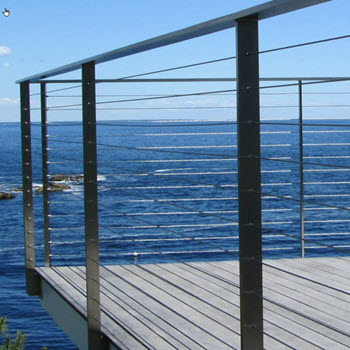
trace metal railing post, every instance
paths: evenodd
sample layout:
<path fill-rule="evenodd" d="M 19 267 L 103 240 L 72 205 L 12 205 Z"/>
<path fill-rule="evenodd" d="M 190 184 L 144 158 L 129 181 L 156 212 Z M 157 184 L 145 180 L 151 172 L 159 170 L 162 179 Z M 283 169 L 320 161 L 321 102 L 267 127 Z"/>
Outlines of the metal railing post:
<path fill-rule="evenodd" d="M 304 199 L 304 170 L 303 159 L 304 161 L 303 154 L 303 101 L 302 82 L 303 81 L 299 80 L 298 90 L 299 104 L 299 165 L 300 163 L 299 172 L 300 196 L 300 227 L 301 249 L 301 257 L 304 258 L 305 256 L 305 222 Z"/>
<path fill-rule="evenodd" d="M 262 274 L 261 193 L 260 146 L 259 81 L 258 32 L 258 21 L 254 18 L 237 20 L 236 31 L 237 61 L 237 126 L 238 160 L 239 210 L 239 248 L 240 270 L 240 304 L 241 326 L 241 350 L 263 350 L 263 327 Z"/>
<path fill-rule="evenodd" d="M 96 133 L 96 104 L 95 81 L 95 63 L 91 62 L 82 65 L 82 95 L 83 117 L 83 147 L 84 169 L 84 193 L 85 227 L 86 278 L 87 306 L 88 342 L 88 350 L 95 350 L 105 349 L 105 345 L 102 338 L 101 329 L 100 289 L 99 266 L 99 248 L 98 225 L 98 200 L 97 177 L 97 156 Z"/>
<path fill-rule="evenodd" d="M 46 94 L 46 83 L 41 83 L 41 127 L 42 149 L 42 170 L 43 192 L 43 214 L 44 236 L 44 258 L 45 266 L 51 266 L 51 255 L 50 233 L 49 228 L 50 224 L 49 213 L 49 208 L 48 175 L 48 154 L 47 150 L 48 146 L 47 141 L 47 117 Z"/>
<path fill-rule="evenodd" d="M 28 295 L 38 295 L 40 292 L 40 288 L 39 279 L 35 271 L 35 255 L 34 234 L 33 211 L 33 198 L 32 175 L 32 162 L 31 139 L 30 110 L 30 95 L 29 82 L 22 82 L 20 85 L 21 113 L 21 130 L 22 152 L 22 172 L 23 194 L 24 235 L 25 253 L 26 288 Z"/>

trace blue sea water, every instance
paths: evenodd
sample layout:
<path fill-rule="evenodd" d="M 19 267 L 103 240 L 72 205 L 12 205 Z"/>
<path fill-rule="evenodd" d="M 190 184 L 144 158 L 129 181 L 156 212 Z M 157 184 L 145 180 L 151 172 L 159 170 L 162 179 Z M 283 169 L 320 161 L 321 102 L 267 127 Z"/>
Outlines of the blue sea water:
<path fill-rule="evenodd" d="M 23 236 L 22 195 L 17 192 L 14 199 L 0 202 L 0 220 L 1 224 L 0 235 L 0 303 L 0 316 L 7 316 L 7 323 L 10 332 L 13 336 L 16 330 L 20 330 L 27 335 L 26 349 L 40 349 L 44 345 L 51 349 L 77 349 L 70 341 L 41 307 L 37 298 L 33 298 L 26 295 L 25 288 Z M 0 156 L 2 167 L 0 173 L 0 191 L 10 192 L 21 185 L 20 123 L 1 123 L 0 128 L 1 149 Z"/>
<path fill-rule="evenodd" d="M 97 127 L 98 159 L 99 219 L 101 243 L 101 264 L 136 263 L 236 259 L 238 247 L 237 222 L 237 170 L 236 127 L 235 123 L 200 121 L 122 121 L 118 122 L 100 122 Z M 350 167 L 349 137 L 350 123 L 346 120 L 308 121 L 304 127 L 304 158 L 304 168 L 306 256 L 346 254 L 350 243 L 349 212 L 338 207 L 349 207 L 350 191 L 349 171 Z M 0 127 L 1 150 L 0 191 L 13 192 L 15 199 L 0 202 L 0 286 L 0 316 L 7 316 L 10 331 L 21 330 L 28 335 L 26 349 L 39 349 L 44 345 L 51 349 L 76 349 L 40 306 L 37 298 L 26 296 L 24 276 L 22 194 L 14 191 L 21 183 L 20 125 L 16 123 L 2 123 Z M 261 144 L 263 231 L 264 258 L 293 257 L 300 256 L 299 171 L 298 126 L 270 124 L 261 124 Z M 52 261 L 54 265 L 84 264 L 83 217 L 83 183 L 79 181 L 66 182 L 71 190 L 50 194 L 50 220 L 52 247 Z M 80 123 L 49 123 L 49 173 L 82 174 L 82 128 Z M 37 264 L 43 265 L 42 193 L 34 193 Z M 36 187 L 42 183 L 41 171 L 40 128 L 39 123 L 32 126 L 33 166 L 33 182 Z M 332 127 L 318 125 L 331 123 L 344 126 Z"/>

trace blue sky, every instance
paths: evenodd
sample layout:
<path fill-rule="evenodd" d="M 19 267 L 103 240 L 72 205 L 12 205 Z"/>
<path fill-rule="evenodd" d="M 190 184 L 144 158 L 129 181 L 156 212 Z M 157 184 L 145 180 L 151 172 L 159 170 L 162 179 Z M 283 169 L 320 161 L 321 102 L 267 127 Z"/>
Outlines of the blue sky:
<path fill-rule="evenodd" d="M 76 0 L 72 1 L 6 0 L 0 5 L 12 11 L 8 18 L 0 17 L 0 65 L 1 74 L 0 95 L 0 121 L 19 121 L 19 88 L 15 81 L 30 75 L 172 31 L 265 2 L 257 0 L 180 0 L 174 1 L 162 0 L 131 0 L 127 1 L 109 0 Z M 337 36 L 350 34 L 350 0 L 334 0 L 327 3 L 260 22 L 260 50 Z M 97 68 L 98 77 L 117 77 L 190 63 L 235 55 L 235 34 L 233 29 L 224 32 L 114 62 L 101 65 Z M 350 38 L 335 42 L 274 53 L 261 56 L 260 65 L 261 76 L 350 76 L 349 54 Z M 100 94 L 148 94 L 188 92 L 235 88 L 232 84 L 180 85 L 144 85 L 102 86 L 97 89 Z M 157 77 L 234 77 L 235 62 L 229 62 L 160 75 Z M 222 98 L 207 97 L 201 100 L 189 99 L 170 101 L 137 103 L 138 107 L 197 106 L 229 106 L 234 103 L 234 97 L 227 96 Z M 140 112 L 100 112 L 101 119 L 120 118 L 139 118 Z M 81 102 L 78 97 L 49 98 L 51 106 Z M 79 119 L 79 111 L 52 114 L 55 119 Z M 157 117 L 174 118 L 178 116 L 178 111 L 162 112 L 155 111 L 142 114 L 147 117 L 152 113 Z M 267 104 L 282 103 L 281 97 L 271 97 Z M 347 87 L 343 83 L 331 88 L 337 91 L 346 91 Z M 221 118 L 229 115 L 226 109 L 217 113 Z M 198 117 L 210 117 L 209 112 L 199 112 Z M 322 102 L 333 103 L 328 97 L 322 96 Z M 67 94 L 79 94 L 79 90 L 67 90 Z M 320 98 L 315 97 L 310 103 L 320 103 Z M 36 107 L 39 103 L 33 98 L 32 107 Z M 123 107 L 134 107 L 136 104 L 123 104 Z M 68 76 L 79 77 L 80 71 Z M 295 104 L 295 100 L 291 100 L 284 103 Z M 34 111 L 32 119 L 38 118 Z M 312 87 L 318 91 L 322 87 Z M 38 91 L 36 86 L 31 91 Z M 345 115 L 347 111 L 340 112 Z"/>

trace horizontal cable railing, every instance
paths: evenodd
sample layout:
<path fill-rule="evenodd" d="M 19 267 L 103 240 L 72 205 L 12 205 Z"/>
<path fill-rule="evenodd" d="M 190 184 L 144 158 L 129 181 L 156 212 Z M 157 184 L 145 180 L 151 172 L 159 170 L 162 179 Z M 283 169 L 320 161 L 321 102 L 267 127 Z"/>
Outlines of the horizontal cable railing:
<path fill-rule="evenodd" d="M 227 180 L 237 175 L 236 165 L 237 159 L 230 154 L 210 153 L 215 159 L 205 158 L 210 154 L 199 152 L 183 152 L 189 159 L 171 159 L 179 154 L 177 149 L 236 149 L 235 140 L 237 131 L 174 132 L 128 133 L 127 129 L 129 125 L 125 125 L 126 133 L 113 134 L 107 129 L 101 129 L 97 122 L 98 137 L 97 144 L 101 153 L 98 163 L 102 178 L 98 181 L 100 201 L 104 202 L 104 196 L 108 199 L 105 205 L 101 204 L 100 222 L 101 228 L 111 227 L 115 230 L 155 230 L 174 229 L 181 230 L 196 229 L 199 237 L 188 236 L 187 232 L 170 232 L 158 233 L 166 237 L 153 239 L 149 238 L 144 240 L 150 242 L 173 242 L 190 241 L 197 242 L 201 240 L 206 241 L 227 242 L 238 239 L 237 233 L 227 231 L 213 236 L 204 235 L 205 230 L 222 229 L 238 221 L 229 218 L 238 213 L 235 183 Z M 278 131 L 278 126 L 285 127 L 285 121 L 273 123 L 277 130 L 262 130 L 261 137 L 269 137 L 269 143 L 261 146 L 267 149 L 261 155 L 263 177 L 265 173 L 267 181 L 262 180 L 262 188 L 272 187 L 274 192 L 262 190 L 262 197 L 271 203 L 261 211 L 268 219 L 263 221 L 269 235 L 265 235 L 267 240 L 266 253 L 278 256 L 279 248 L 284 255 L 287 249 L 296 256 L 300 247 L 288 238 L 297 237 L 299 221 L 297 210 L 298 199 L 295 195 L 298 191 L 298 173 L 293 167 L 300 164 L 297 160 L 296 154 L 298 131 L 294 129 Z M 72 158 L 70 144 L 82 145 L 81 141 L 70 141 L 66 139 L 80 139 L 82 134 L 67 134 L 67 130 L 71 128 L 71 123 L 61 125 L 60 133 L 56 134 L 56 125 L 49 124 L 48 146 L 49 158 L 48 163 L 52 173 L 60 173 L 69 166 L 75 164 L 82 169 L 82 162 L 76 157 Z M 321 210 L 329 213 L 320 220 L 305 217 L 304 225 L 325 223 L 334 225 L 348 222 L 348 218 L 338 219 L 331 215 L 334 210 L 349 209 L 339 204 L 333 204 L 334 198 L 346 198 L 346 193 L 335 193 L 314 194 L 305 192 L 303 204 L 313 206 L 305 208 L 305 213 L 317 213 Z M 334 181 L 323 181 L 304 178 L 304 186 L 317 186 L 318 191 L 323 184 L 329 191 L 329 185 L 340 186 L 349 184 L 340 173 L 348 171 L 349 167 L 340 165 L 344 156 L 334 154 L 331 159 L 336 159 L 338 164 L 327 164 L 303 160 L 304 176 L 326 172 L 327 177 L 331 175 Z M 328 130 L 309 130 L 304 130 L 304 147 L 313 148 L 335 144 L 341 147 L 348 146 L 346 142 L 339 142 L 340 135 L 346 136 L 347 130 L 340 130 L 332 132 Z M 305 238 L 306 250 L 313 255 L 318 251 L 335 246 L 316 242 L 317 247 L 316 251 L 312 240 Z M 228 202 L 219 210 L 206 210 L 193 204 L 207 202 Z M 51 212 L 49 216 L 52 223 L 62 220 L 74 220 L 74 215 L 62 214 Z M 329 137 L 334 133 L 338 136 L 337 142 L 317 143 L 309 142 L 307 138 L 319 140 L 323 134 Z M 112 221 L 102 222 L 115 218 L 133 219 L 134 223 L 123 226 L 115 226 Z M 235 129 L 235 123 L 223 126 L 206 122 L 197 122 L 202 129 L 204 123 L 209 128 L 221 127 Z M 291 234 L 272 230 L 273 226 L 282 226 L 294 227 Z M 126 212 L 128 204 L 137 203 L 146 205 L 133 212 Z M 201 256 L 211 250 L 216 251 L 220 243 L 208 249 L 208 242 L 206 247 L 200 248 L 198 252 Z M 114 157 L 115 152 L 129 152 L 135 160 L 127 160 L 127 154 L 121 154 L 120 161 Z M 207 218 L 208 223 L 192 224 L 194 216 Z M 148 160 L 141 154 L 146 151 L 158 156 L 156 160 Z M 124 212 L 113 211 L 108 205 L 121 204 Z M 136 223 L 141 217 L 154 218 L 143 225 Z M 268 165 L 268 161 L 285 164 L 285 169 L 277 168 L 273 165 Z M 333 234 L 335 241 L 339 241 L 339 237 L 346 241 L 346 233 Z M 76 196 L 74 192 L 65 192 L 50 195 L 53 196 Z M 122 198 L 116 201 L 111 201 L 110 196 L 116 191 Z M 159 146 L 154 146 L 147 141 L 147 148 L 141 144 L 148 139 L 153 139 Z M 120 147 L 116 142 L 121 137 L 130 139 Z M 67 144 L 67 148 L 57 148 L 51 147 L 57 142 Z M 75 189 L 82 192 L 82 184 L 81 180 L 74 183 Z M 328 198 L 328 204 L 315 200 L 313 196 Z M 295 150 L 288 153 L 277 151 L 282 146 Z M 142 248 L 143 253 L 133 252 L 129 255 L 137 254 L 139 262 L 146 253 Z M 194 144 L 198 138 L 207 138 L 206 144 Z M 156 140 L 160 137 L 165 137 L 167 145 L 163 146 Z M 135 177 L 143 178 L 136 184 L 131 184 L 129 180 Z M 170 169 L 159 168 L 158 164 L 173 164 Z M 169 145 L 169 137 L 176 137 L 176 145 Z M 107 158 L 103 155 L 104 149 L 112 148 Z M 225 190 L 225 195 L 220 199 L 216 192 Z M 228 138 L 232 144 L 221 143 L 223 138 Z M 51 211 L 57 206 L 54 201 L 50 201 Z M 305 156 L 306 159 L 316 159 L 320 156 Z M 287 201 L 284 208 L 280 206 L 279 201 Z M 162 222 L 171 221 L 166 225 L 157 223 L 156 219 Z M 280 238 L 274 245 L 273 239 L 276 235 Z M 191 138 L 190 144 L 185 144 L 186 138 Z M 118 179 L 117 185 L 113 184 L 113 177 Z M 281 246 L 281 240 L 284 236 L 287 240 Z M 34 136 L 33 141 L 39 142 L 40 138 Z M 196 127 L 192 122 L 188 122 L 192 129 Z M 188 202 L 190 206 L 175 204 Z M 270 219 L 278 212 L 278 219 Z M 176 218 L 184 223 L 173 223 Z M 192 248 L 182 250 L 194 253 Z M 153 202 L 151 210 L 145 208 Z M 228 251 L 224 243 L 222 252 Z M 187 123 L 181 122 L 181 128 L 185 127 Z M 285 143 L 275 143 L 282 138 Z M 180 249 L 173 254 L 183 254 Z M 118 240 L 108 242 L 116 245 Z M 126 168 L 123 163 L 133 165 Z M 202 197 L 202 191 L 209 191 Z M 287 178 L 279 178 L 286 173 Z M 182 163 L 190 165 L 183 168 Z M 185 196 L 178 191 L 187 192 Z M 308 168 L 315 166 L 326 168 Z M 57 229 L 62 232 L 64 226 Z M 160 128 L 167 128 L 167 123 Z M 215 144 L 220 137 L 220 144 Z M 114 139 L 111 144 L 106 141 Z M 51 233 L 56 232 L 53 226 Z M 310 127 L 315 124 L 306 123 Z M 287 202 L 295 202 L 295 206 Z M 227 196 L 226 191 L 232 192 Z M 176 127 L 170 124 L 171 129 Z M 228 162 L 230 166 L 223 165 Z"/>
<path fill-rule="evenodd" d="M 264 339 L 264 348 L 323 349 L 327 343 L 344 350 L 350 345 L 348 297 L 350 293 L 349 275 L 343 268 L 349 264 L 350 242 L 350 212 L 349 150 L 348 77 L 288 78 L 264 79 L 243 85 L 242 78 L 187 78 L 133 79 L 145 76 L 236 60 L 238 67 L 243 59 L 257 59 L 258 55 L 347 39 L 348 35 L 265 50 L 255 50 L 231 56 L 132 74 L 116 79 L 95 79 L 94 63 L 84 63 L 82 84 L 45 91 L 49 81 L 38 80 L 45 88 L 38 94 L 31 94 L 32 100 L 39 94 L 42 106 L 26 109 L 28 113 L 42 113 L 42 125 L 33 123 L 29 134 L 32 144 L 34 196 L 35 208 L 44 213 L 36 224 L 43 235 L 25 247 L 35 252 L 38 263 L 54 269 L 70 284 L 80 281 L 79 292 L 88 299 L 92 281 L 99 289 L 95 303 L 99 309 L 145 349 L 156 349 L 147 338 L 137 333 L 120 314 L 111 312 L 101 300 L 105 300 L 124 315 L 132 316 L 169 347 L 210 349 L 180 325 L 185 322 L 197 334 L 204 334 L 224 348 L 239 349 L 239 340 L 228 341 L 219 335 L 229 331 L 238 337 L 248 328 Z M 248 323 L 239 312 L 246 296 L 252 299 L 260 311 L 264 304 L 264 326 L 256 319 Z M 143 299 L 157 303 L 168 313 L 182 322 L 173 323 L 142 303 Z M 264 286 L 242 287 L 246 277 L 263 269 Z M 64 115 L 75 116 L 74 112 L 83 112 L 83 122 L 58 122 Z M 54 93 L 82 87 L 82 94 L 64 95 Z M 262 118 L 242 118 L 242 103 L 251 114 Z M 204 318 L 213 328 L 201 327 L 194 317 Z M 192 82 L 191 88 L 175 89 L 172 84 Z M 175 306 L 179 301 L 191 316 L 184 316 Z M 175 345 L 168 327 L 181 336 Z M 212 87 L 192 88 L 196 83 L 216 84 Z M 224 307 L 218 307 L 207 295 L 219 299 Z M 138 88 L 131 92 L 128 83 L 152 88 Z M 122 94 L 115 86 L 122 82 L 127 88 Z M 78 80 L 63 80 L 60 84 L 75 84 Z M 237 260 L 248 269 L 240 273 Z M 163 84 L 159 94 L 153 88 L 158 83 Z M 305 260 L 313 261 L 305 272 Z M 154 316 L 159 317 L 162 327 L 154 322 Z M 126 293 L 122 285 L 132 289 L 133 293 Z M 238 104 L 232 104 L 232 96 L 237 96 Z M 159 293 L 159 299 L 151 293 L 155 288 Z M 249 95 L 255 108 L 249 109 Z M 185 286 L 176 283 L 181 278 L 185 281 Z M 228 303 L 235 311 L 225 311 Z M 95 318 L 99 327 L 103 326 L 100 319 Z M 326 262 L 333 257 L 331 268 Z M 71 98 L 83 98 L 79 103 Z M 70 272 L 64 275 L 62 267 Z M 145 314 L 138 312 L 144 306 Z M 197 308 L 195 302 L 205 306 Z M 174 305 L 166 304 L 168 298 Z M 155 116 L 149 121 L 147 115 Z"/>
<path fill-rule="evenodd" d="M 237 122 L 193 121 L 189 120 L 174 123 L 134 122 L 96 122 L 97 133 L 98 171 L 100 250 L 100 265 L 109 273 L 119 278 L 107 265 L 121 264 L 168 263 L 184 264 L 190 269 L 194 269 L 190 262 L 238 259 L 238 192 L 237 182 L 239 157 L 236 153 Z M 261 170 L 262 224 L 263 254 L 265 258 L 298 257 L 302 248 L 306 257 L 337 256 L 340 261 L 350 253 L 348 225 L 350 218 L 347 200 L 350 196 L 346 175 L 350 168 L 347 137 L 349 124 L 346 119 L 336 122 L 303 121 L 303 159 L 299 157 L 299 122 L 277 121 L 261 121 Z M 48 182 L 69 186 L 63 192 L 49 193 L 49 233 L 50 259 L 53 266 L 74 266 L 84 263 L 84 227 L 80 224 L 84 221 L 83 194 L 83 143 L 80 123 L 63 123 L 47 122 Z M 295 314 L 291 322 L 297 317 L 319 325 L 328 329 L 339 337 L 348 337 L 337 323 L 331 324 L 317 317 L 319 307 L 303 303 L 311 309 L 308 316 L 278 300 L 292 297 L 282 290 L 265 286 L 265 295 L 256 295 L 266 302 L 266 310 L 279 308 L 282 316 L 287 312 Z M 298 337 L 300 342 L 314 346 L 314 342 L 265 316 L 265 323 L 279 332 L 257 329 L 273 342 L 287 348 L 299 349 L 277 336 L 281 331 Z M 120 296 L 121 291 L 113 292 L 114 287 L 105 276 L 101 279 L 110 286 L 101 295 L 120 307 L 126 302 Z M 270 274 L 279 273 L 302 279 L 302 274 L 277 267 L 265 260 L 261 264 Z M 335 293 L 348 294 L 344 290 L 308 277 L 304 282 Z M 222 274 L 232 273 L 227 265 L 227 270 L 213 272 L 213 277 L 222 279 Z M 300 198 L 300 165 L 303 165 L 303 196 Z M 41 139 L 33 133 L 33 143 L 40 147 Z M 146 317 L 138 320 L 146 326 L 153 321 Z M 123 321 L 111 313 L 110 317 L 123 327 Z M 67 180 L 55 181 L 60 173 L 68 175 Z M 238 280 L 234 284 L 225 277 L 224 282 L 238 289 Z M 44 249 L 44 242 L 38 242 L 36 249 Z M 140 302 L 135 298 L 128 308 Z M 303 222 L 299 211 L 303 203 Z M 34 150 L 34 157 L 40 157 L 41 153 Z M 347 342 L 339 340 L 340 346 L 346 346 Z M 299 235 L 302 224 L 305 235 Z M 80 270 L 80 277 L 84 277 L 84 271 Z M 333 319 L 335 315 L 331 312 L 328 316 Z M 295 299 L 301 306 L 303 300 Z M 189 347 L 184 342 L 180 348 Z M 219 322 L 218 327 L 227 327 Z M 102 311 L 107 312 L 101 303 Z"/>

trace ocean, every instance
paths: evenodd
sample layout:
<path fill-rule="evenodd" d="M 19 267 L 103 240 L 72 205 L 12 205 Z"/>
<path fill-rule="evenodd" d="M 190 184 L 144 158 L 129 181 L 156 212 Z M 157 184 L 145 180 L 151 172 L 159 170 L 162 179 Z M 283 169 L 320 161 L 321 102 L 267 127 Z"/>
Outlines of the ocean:
<path fill-rule="evenodd" d="M 157 121 L 102 121 L 97 124 L 99 211 L 99 221 L 101 264 L 121 264 L 238 259 L 238 225 L 236 124 L 229 121 L 161 120 Z M 350 124 L 349 120 L 307 120 L 304 127 L 304 200 L 306 257 L 314 256 L 348 254 L 350 240 L 349 221 L 350 182 L 349 178 L 350 164 L 349 140 Z M 41 307 L 37 298 L 25 294 L 22 203 L 22 193 L 14 191 L 21 186 L 20 123 L 0 123 L 1 150 L 0 191 L 14 193 L 15 199 L 0 201 L 0 240 L 0 316 L 7 316 L 9 329 L 13 333 L 19 329 L 27 334 L 26 349 L 76 349 Z M 261 144 L 263 231 L 263 258 L 300 257 L 300 172 L 298 127 L 295 120 L 267 121 L 261 125 Z M 84 264 L 83 217 L 83 182 L 77 179 L 60 182 L 70 187 L 66 191 L 50 194 L 51 259 L 53 265 Z M 56 123 L 48 124 L 49 144 L 49 174 L 83 175 L 82 150 L 82 126 L 76 122 Z M 42 193 L 34 192 L 36 247 L 36 260 L 38 265 L 43 265 L 43 244 Z M 32 128 L 33 166 L 33 181 L 35 188 L 42 184 L 41 165 L 40 125 L 35 123 Z"/>

